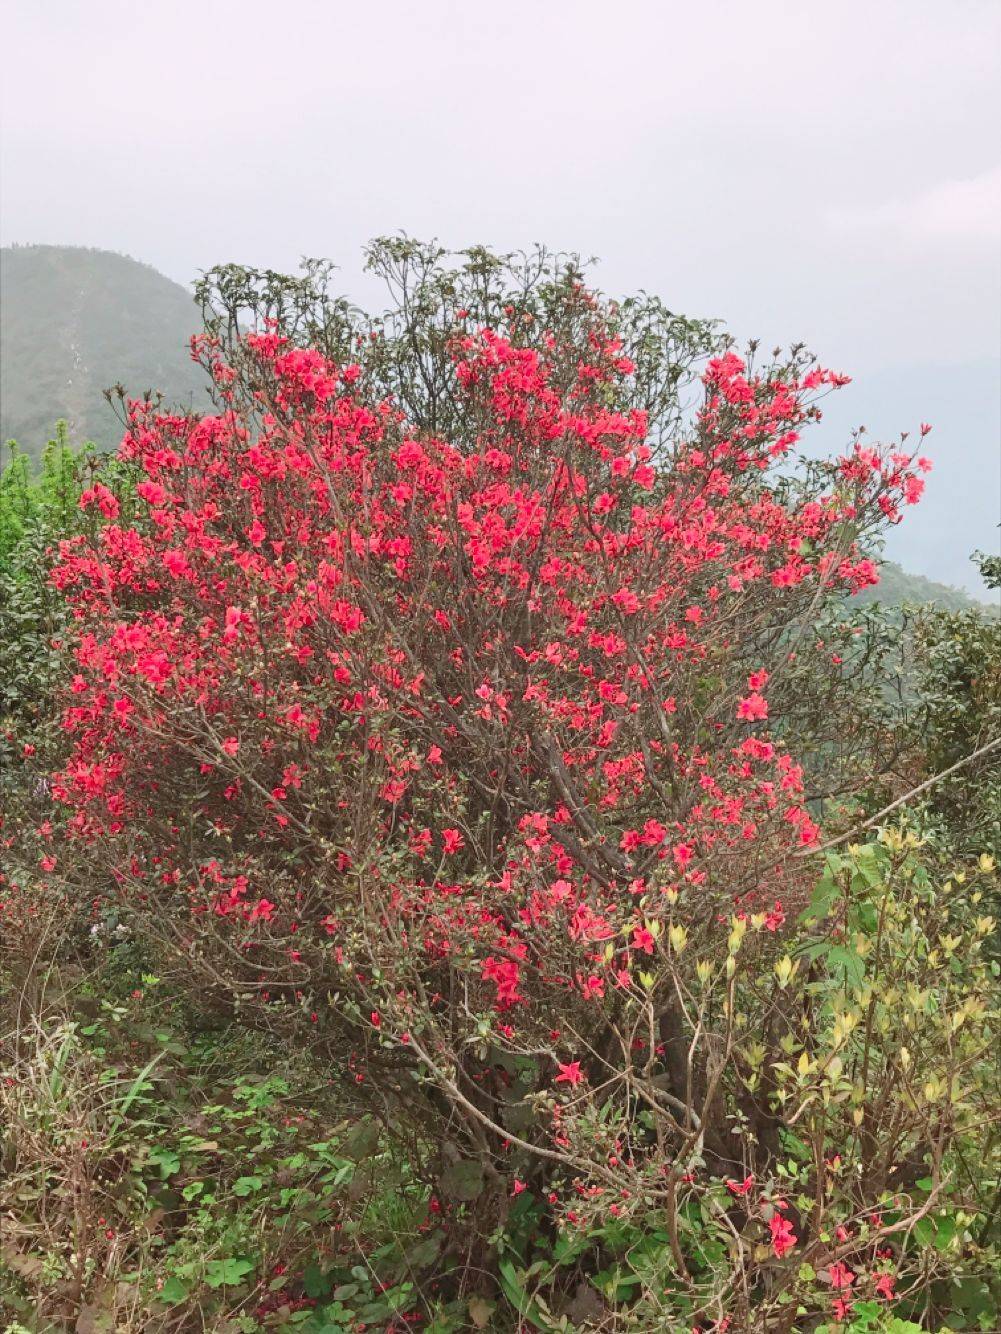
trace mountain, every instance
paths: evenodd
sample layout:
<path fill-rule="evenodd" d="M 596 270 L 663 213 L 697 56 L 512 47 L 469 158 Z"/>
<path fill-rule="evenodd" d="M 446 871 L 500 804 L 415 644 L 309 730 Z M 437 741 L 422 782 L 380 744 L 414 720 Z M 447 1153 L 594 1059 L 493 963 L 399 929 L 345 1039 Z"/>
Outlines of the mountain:
<path fill-rule="evenodd" d="M 963 589 L 933 581 L 922 575 L 909 573 L 893 561 L 883 561 L 880 570 L 880 584 L 864 591 L 854 600 L 862 604 L 880 603 L 891 608 L 906 604 L 936 604 L 940 609 L 949 611 L 990 610 L 997 612 L 998 596 L 985 591 L 984 599 L 974 599 Z"/>
<path fill-rule="evenodd" d="M 162 391 L 168 404 L 186 406 L 207 406 L 204 372 L 189 359 L 188 340 L 201 324 L 191 293 L 146 264 L 109 251 L 70 246 L 28 245 L 0 249 L 0 443 L 13 438 L 27 453 L 37 459 L 59 418 L 67 420 L 74 441 L 91 440 L 105 449 L 117 445 L 123 431 L 102 391 L 120 382 L 133 397 L 151 388 Z"/>

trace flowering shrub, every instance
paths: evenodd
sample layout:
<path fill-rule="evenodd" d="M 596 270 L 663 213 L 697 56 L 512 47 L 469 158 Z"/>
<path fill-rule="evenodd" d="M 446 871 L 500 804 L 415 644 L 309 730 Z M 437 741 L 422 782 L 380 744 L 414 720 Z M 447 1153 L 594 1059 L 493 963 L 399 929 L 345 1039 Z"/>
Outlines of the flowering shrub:
<path fill-rule="evenodd" d="M 994 1328 L 997 1298 L 984 1281 L 996 1270 L 993 1200 L 999 1177 L 996 972 L 984 949 L 996 924 L 983 905 L 997 887 L 993 859 L 983 855 L 974 873 L 948 876 L 925 855 L 918 835 L 890 828 L 875 841 L 826 856 L 826 870 L 779 958 L 760 949 L 769 929 L 762 918 L 734 916 L 724 959 L 706 939 L 692 948 L 679 931 L 623 1014 L 622 1035 L 633 1040 L 634 1066 L 616 1073 L 603 1053 L 591 1053 L 589 1076 L 547 1101 L 573 1163 L 554 1202 L 564 1223 L 564 1247 L 530 1278 L 546 1292 L 564 1262 L 598 1239 L 611 1259 L 593 1280 L 608 1304 L 628 1303 L 637 1328 L 682 1327 L 682 1320 L 728 1329 L 797 1329 L 826 1315 L 834 1328 L 894 1328 L 895 1311 L 928 1321 L 927 1328 Z M 679 996 L 680 1034 L 688 1053 L 707 1052 L 708 1077 L 687 1102 L 667 1102 L 646 1042 L 658 992 L 670 984 Z M 720 1171 L 712 1140 L 724 1123 L 730 1130 L 734 1171 Z M 607 1095 L 614 1083 L 629 1089 L 636 1103 Z M 669 1148 L 653 1149 L 670 1132 Z"/>
<path fill-rule="evenodd" d="M 879 771 L 878 682 L 869 648 L 831 613 L 832 603 L 876 581 L 872 539 L 921 495 L 923 459 L 855 442 L 843 459 L 794 467 L 801 430 L 818 416 L 817 397 L 845 381 L 800 353 L 762 365 L 740 357 L 713 329 L 676 320 L 654 302 L 608 303 L 586 289 L 573 264 L 536 256 L 514 275 L 481 251 L 450 273 L 433 250 L 386 242 L 372 256 L 397 295 L 390 315 L 372 322 L 302 285 L 223 270 L 203 292 L 210 318 L 194 349 L 215 382 L 217 413 L 186 417 L 131 403 L 119 460 L 136 476 L 134 513 L 98 479 L 80 501 L 101 523 L 63 542 L 54 580 L 72 608 L 75 665 L 62 718 L 71 750 L 52 783 L 71 841 L 40 867 L 57 878 L 81 866 L 142 923 L 186 985 L 262 1024 L 298 1029 L 329 1054 L 388 1125 L 426 1136 L 439 1153 L 438 1184 L 460 1244 L 477 1257 L 516 1210 L 535 1229 L 627 1224 L 639 1206 L 663 1219 L 658 1252 L 686 1320 L 725 1319 L 760 1297 L 789 1304 L 810 1267 L 850 1306 L 863 1262 L 865 1291 L 892 1295 L 880 1252 L 911 1215 L 876 1222 L 905 1142 L 922 1160 L 954 1134 L 953 1119 L 930 1133 L 925 1107 L 947 1101 L 948 1085 L 885 1142 L 862 1107 L 877 1066 L 844 1055 L 859 1021 L 872 1051 L 874 1012 L 861 948 L 831 947 L 842 1008 L 814 992 L 819 955 L 791 955 L 790 920 L 805 909 L 816 876 L 817 802 L 862 788 Z M 827 1201 L 840 1153 L 848 1187 L 837 1207 Z M 851 1123 L 836 1142 L 830 1108 Z"/>

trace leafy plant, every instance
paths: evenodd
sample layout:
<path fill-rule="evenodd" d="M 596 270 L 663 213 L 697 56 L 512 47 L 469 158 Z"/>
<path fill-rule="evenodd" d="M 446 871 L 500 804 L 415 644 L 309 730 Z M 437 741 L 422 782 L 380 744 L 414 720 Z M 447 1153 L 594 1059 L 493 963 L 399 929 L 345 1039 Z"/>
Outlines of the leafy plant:
<path fill-rule="evenodd" d="M 167 413 L 150 397 L 127 404 L 126 438 L 115 463 L 59 455 L 73 485 L 33 491 L 19 464 L 10 475 L 4 558 L 25 613 L 14 631 L 52 671 L 23 679 L 7 708 L 16 800 L 4 832 L 16 853 L 0 916 L 14 996 L 4 1083 L 17 1319 L 28 1311 L 164 1327 L 497 1330 L 874 1328 L 995 1319 L 998 1179 L 994 866 L 980 813 L 953 839 L 929 803 L 897 826 L 879 808 L 902 751 L 916 750 L 886 690 L 887 620 L 848 601 L 875 581 L 880 531 L 921 495 L 923 459 L 853 441 L 844 457 L 787 468 L 821 395 L 844 382 L 804 353 L 740 358 L 715 326 L 680 319 L 649 298 L 613 303 L 587 288 L 574 256 L 504 256 L 378 241 L 369 262 L 390 284 L 391 309 L 372 318 L 329 296 L 322 264 L 295 280 L 227 266 L 199 286 L 207 327 L 195 346 L 215 386 L 214 414 Z M 962 675 L 939 670 L 925 695 L 928 769 L 964 748 Z"/>

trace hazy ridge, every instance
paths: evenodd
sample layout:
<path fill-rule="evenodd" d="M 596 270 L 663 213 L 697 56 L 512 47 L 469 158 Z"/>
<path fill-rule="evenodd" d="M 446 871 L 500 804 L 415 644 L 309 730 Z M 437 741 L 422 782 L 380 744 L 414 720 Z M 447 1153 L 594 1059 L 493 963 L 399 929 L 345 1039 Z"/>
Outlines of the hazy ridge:
<path fill-rule="evenodd" d="M 59 418 L 67 420 L 73 441 L 91 440 L 102 448 L 114 447 L 122 435 L 120 425 L 103 392 L 120 381 L 133 396 L 152 388 L 161 391 L 168 402 L 189 406 L 207 403 L 204 372 L 190 360 L 187 341 L 200 324 L 192 294 L 148 265 L 109 251 L 77 247 L 41 245 L 6 247 L 0 251 L 2 365 L 0 369 L 0 439 L 14 439 L 31 457 L 38 457 Z"/>

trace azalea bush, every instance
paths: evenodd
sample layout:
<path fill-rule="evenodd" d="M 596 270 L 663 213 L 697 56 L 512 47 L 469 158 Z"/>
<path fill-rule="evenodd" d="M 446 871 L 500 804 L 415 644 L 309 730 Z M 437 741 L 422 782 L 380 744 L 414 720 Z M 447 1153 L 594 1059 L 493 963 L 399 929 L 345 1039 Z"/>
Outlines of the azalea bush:
<path fill-rule="evenodd" d="M 903 844 L 875 844 L 851 866 L 820 856 L 826 828 L 843 829 L 895 750 L 878 629 L 850 615 L 850 595 L 876 582 L 879 533 L 920 497 L 925 462 L 908 448 L 851 444 L 842 458 L 809 463 L 797 448 L 824 395 L 846 381 L 805 353 L 740 356 L 714 326 L 679 319 L 650 298 L 614 303 L 587 288 L 575 260 L 539 253 L 514 262 L 471 250 L 457 267 L 437 249 L 385 241 L 369 257 L 393 295 L 389 312 L 373 319 L 328 295 L 318 266 L 297 281 L 227 267 L 200 286 L 207 327 L 193 347 L 215 386 L 216 412 L 184 416 L 126 400 L 116 479 L 92 478 L 80 501 L 87 523 L 62 541 L 52 580 L 69 608 L 71 654 L 62 717 L 66 743 L 31 880 L 124 915 L 157 954 L 157 971 L 204 1007 L 303 1042 L 418 1164 L 443 1228 L 439 1263 L 460 1296 L 507 1301 L 538 1327 L 569 1328 L 568 1304 L 582 1280 L 604 1305 L 578 1319 L 704 1323 L 848 1314 L 858 1301 L 926 1300 L 941 1272 L 933 1236 L 906 1250 L 933 1212 L 960 1199 L 952 1156 L 991 1121 L 982 1105 L 968 1115 L 956 1082 L 982 1068 L 989 1013 L 976 924 L 939 946 Z M 951 983 L 960 939 L 970 966 Z"/>

